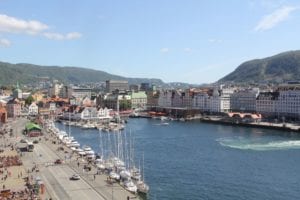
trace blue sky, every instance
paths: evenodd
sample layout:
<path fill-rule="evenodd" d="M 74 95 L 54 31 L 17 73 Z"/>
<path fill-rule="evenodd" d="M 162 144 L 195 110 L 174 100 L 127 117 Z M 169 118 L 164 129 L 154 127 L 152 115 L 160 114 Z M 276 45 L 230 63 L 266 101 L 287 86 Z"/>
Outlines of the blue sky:
<path fill-rule="evenodd" d="M 49 1 L 33 0 L 20 1 L 12 0 L 0 0 L 0 60 L 13 63 L 30 63 L 44 65 L 75 66 L 102 70 L 106 72 L 129 77 L 159 78 L 166 82 L 210 83 L 216 81 L 232 71 L 240 64 L 247 60 L 269 56 L 285 51 L 299 49 L 300 31 L 300 2 L 296 0 L 228 0 L 224 1 L 216 0 L 108 0 L 53 0 Z"/>

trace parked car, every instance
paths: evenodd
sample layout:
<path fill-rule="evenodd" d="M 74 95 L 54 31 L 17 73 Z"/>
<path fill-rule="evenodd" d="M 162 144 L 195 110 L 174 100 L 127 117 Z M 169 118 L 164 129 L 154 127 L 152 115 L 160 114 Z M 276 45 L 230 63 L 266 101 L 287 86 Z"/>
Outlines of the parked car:
<path fill-rule="evenodd" d="M 77 174 L 73 174 L 70 178 L 70 180 L 80 180 L 80 176 Z"/>
<path fill-rule="evenodd" d="M 38 144 L 40 142 L 38 140 L 34 140 L 33 142 L 34 144 Z"/>
<path fill-rule="evenodd" d="M 25 139 L 21 139 L 20 142 L 21 143 L 27 143 Z"/>
<path fill-rule="evenodd" d="M 53 163 L 58 164 L 62 164 L 62 160 L 60 159 L 58 159 Z"/>

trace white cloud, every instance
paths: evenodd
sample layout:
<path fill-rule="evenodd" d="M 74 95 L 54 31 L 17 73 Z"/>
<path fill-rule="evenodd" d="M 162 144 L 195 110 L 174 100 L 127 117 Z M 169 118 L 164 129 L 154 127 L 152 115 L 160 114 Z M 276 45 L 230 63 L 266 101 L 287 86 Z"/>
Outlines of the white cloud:
<path fill-rule="evenodd" d="M 81 34 L 77 32 L 73 32 L 65 34 L 65 35 L 63 34 L 51 32 L 46 32 L 42 34 L 44 35 L 44 36 L 49 39 L 56 40 L 71 40 L 80 38 L 82 36 Z"/>
<path fill-rule="evenodd" d="M 299 8 L 295 7 L 287 6 L 284 6 L 276 10 L 272 13 L 263 17 L 259 22 L 255 28 L 254 30 L 257 31 L 263 31 L 268 30 L 274 27 L 279 24 L 279 23 L 284 21 L 287 20 L 291 12 Z"/>
<path fill-rule="evenodd" d="M 41 35 L 49 39 L 56 40 L 71 40 L 80 38 L 82 36 L 80 33 L 76 32 L 72 32 L 65 34 L 58 33 L 54 32 L 48 32 L 50 28 L 49 27 L 49 26 L 41 22 L 34 20 L 26 20 L 20 19 L 2 14 L 0 14 L 0 32 L 11 33 L 27 34 L 32 35 Z"/>
<path fill-rule="evenodd" d="M 193 49 L 187 47 L 182 50 L 185 52 L 191 52 L 192 50 Z"/>
<path fill-rule="evenodd" d="M 211 43 L 220 43 L 224 41 L 220 39 L 219 39 L 209 39 L 208 41 Z"/>
<path fill-rule="evenodd" d="M 165 47 L 166 48 L 161 48 L 160 51 L 162 53 L 167 53 L 171 50 L 170 49 Z"/>
<path fill-rule="evenodd" d="M 64 35 L 57 33 L 53 33 L 47 32 L 42 34 L 44 35 L 44 36 L 49 39 L 56 40 L 63 40 L 64 39 Z"/>
<path fill-rule="evenodd" d="M 266 8 L 267 9 L 272 9 L 272 10 L 281 6 L 286 3 L 286 0 L 263 0 L 259 1 L 262 7 Z"/>
<path fill-rule="evenodd" d="M 65 38 L 69 40 L 77 39 L 81 37 L 83 35 L 77 32 L 72 32 L 67 34 L 66 34 Z"/>
<path fill-rule="evenodd" d="M 0 46 L 3 47 L 10 47 L 11 46 L 11 42 L 8 40 L 3 38 L 1 39 L 0 40 Z"/>
<path fill-rule="evenodd" d="M 42 23 L 38 21 L 32 20 L 24 20 L 12 17 L 6 15 L 0 14 L 0 30 L 1 32 L 16 33 L 21 33 L 32 34 L 34 35 L 46 30 L 50 28 L 45 24 Z"/>

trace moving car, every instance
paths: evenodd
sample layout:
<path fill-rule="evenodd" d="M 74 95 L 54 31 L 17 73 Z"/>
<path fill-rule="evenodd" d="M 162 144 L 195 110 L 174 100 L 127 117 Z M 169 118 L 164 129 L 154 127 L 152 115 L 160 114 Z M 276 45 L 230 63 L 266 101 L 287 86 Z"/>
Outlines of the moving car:
<path fill-rule="evenodd" d="M 73 174 L 70 178 L 70 180 L 80 180 L 80 176 L 77 174 Z"/>

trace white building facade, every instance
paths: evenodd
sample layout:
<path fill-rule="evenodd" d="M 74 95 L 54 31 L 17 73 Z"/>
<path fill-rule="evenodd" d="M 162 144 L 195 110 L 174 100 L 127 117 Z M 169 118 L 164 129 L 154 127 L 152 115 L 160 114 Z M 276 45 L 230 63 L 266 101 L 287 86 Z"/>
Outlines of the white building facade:
<path fill-rule="evenodd" d="M 38 113 L 38 107 L 35 102 L 32 102 L 30 106 L 28 108 L 28 115 L 37 115 Z"/>

